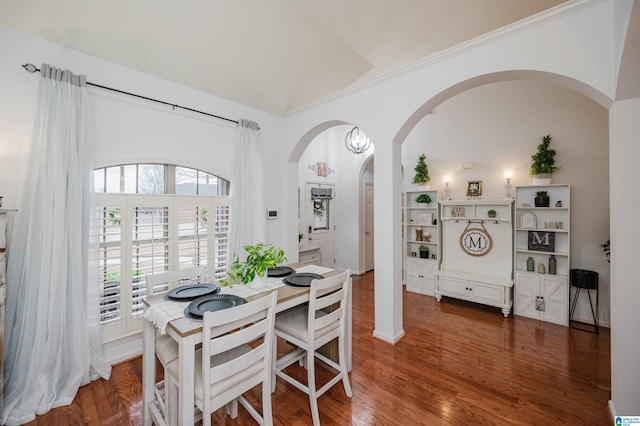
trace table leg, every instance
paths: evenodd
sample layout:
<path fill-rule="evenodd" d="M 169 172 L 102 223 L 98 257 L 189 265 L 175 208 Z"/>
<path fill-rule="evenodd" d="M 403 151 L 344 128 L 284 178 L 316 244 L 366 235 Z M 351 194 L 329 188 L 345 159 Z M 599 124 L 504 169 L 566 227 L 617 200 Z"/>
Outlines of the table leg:
<path fill-rule="evenodd" d="M 154 391 L 156 380 L 155 357 L 155 327 L 151 322 L 145 319 L 143 322 L 143 354 L 142 358 L 143 364 L 142 378 L 143 386 L 143 406 L 144 426 L 150 426 L 152 423 L 151 415 L 149 411 L 149 404 L 154 400 Z"/>
<path fill-rule="evenodd" d="M 195 336 L 191 335 L 178 340 L 179 346 L 179 350 L 178 367 L 181 372 L 179 379 L 178 407 L 179 421 L 180 425 L 194 425 L 194 385 L 195 363 L 195 348 L 196 342 Z"/>

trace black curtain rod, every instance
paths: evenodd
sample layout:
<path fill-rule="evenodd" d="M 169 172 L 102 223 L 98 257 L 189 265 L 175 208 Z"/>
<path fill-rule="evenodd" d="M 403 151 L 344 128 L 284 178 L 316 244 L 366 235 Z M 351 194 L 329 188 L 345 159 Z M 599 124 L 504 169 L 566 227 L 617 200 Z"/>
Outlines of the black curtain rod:
<path fill-rule="evenodd" d="M 178 108 L 189 111 L 212 117 L 234 123 L 238 124 L 238 121 L 224 117 L 212 114 L 198 110 L 186 107 L 160 100 L 124 91 L 93 83 L 87 81 L 86 84 L 92 86 L 111 91 L 158 103 L 170 106 L 174 108 Z M 29 63 L 22 65 L 25 70 L 31 73 L 40 72 L 41 70 L 31 63 Z"/>

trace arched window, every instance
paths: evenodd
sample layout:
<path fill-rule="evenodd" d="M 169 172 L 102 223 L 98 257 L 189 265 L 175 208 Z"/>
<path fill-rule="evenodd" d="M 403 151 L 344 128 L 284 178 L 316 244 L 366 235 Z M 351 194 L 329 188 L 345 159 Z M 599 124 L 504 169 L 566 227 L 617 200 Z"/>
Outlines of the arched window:
<path fill-rule="evenodd" d="M 100 193 L 155 194 L 202 195 L 229 195 L 229 181 L 201 170 L 172 165 L 150 164 L 128 164 L 96 169 L 94 172 L 95 192 Z"/>
<path fill-rule="evenodd" d="M 206 266 L 209 280 L 221 279 L 227 267 L 227 237 L 229 218 L 229 182 L 212 174 L 199 170 L 173 165 L 147 164 L 128 164 L 95 169 L 94 174 L 97 209 L 95 234 L 99 242 L 99 273 L 101 280 L 101 297 L 100 316 L 105 342 L 142 331 L 142 299 L 146 291 L 144 276 L 161 272 L 188 269 L 198 266 Z"/>

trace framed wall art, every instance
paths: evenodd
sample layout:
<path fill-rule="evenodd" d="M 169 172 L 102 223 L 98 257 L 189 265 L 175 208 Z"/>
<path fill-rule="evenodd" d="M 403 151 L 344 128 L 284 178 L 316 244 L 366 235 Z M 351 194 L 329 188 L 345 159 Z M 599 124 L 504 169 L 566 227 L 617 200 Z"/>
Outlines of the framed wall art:
<path fill-rule="evenodd" d="M 555 252 L 555 232 L 537 231 L 528 231 L 528 250 L 534 251 L 551 252 Z"/>
<path fill-rule="evenodd" d="M 416 218 L 417 222 L 431 224 L 433 219 L 433 213 L 431 212 L 421 212 L 416 215 Z"/>
<path fill-rule="evenodd" d="M 481 196 L 482 194 L 482 181 L 468 181 L 467 190 L 467 196 L 474 197 Z"/>

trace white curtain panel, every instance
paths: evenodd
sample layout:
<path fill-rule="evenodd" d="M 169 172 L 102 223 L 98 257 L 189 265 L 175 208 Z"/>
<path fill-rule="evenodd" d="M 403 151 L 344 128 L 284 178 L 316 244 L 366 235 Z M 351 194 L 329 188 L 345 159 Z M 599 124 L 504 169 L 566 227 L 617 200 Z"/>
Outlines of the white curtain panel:
<path fill-rule="evenodd" d="M 244 119 L 240 119 L 236 128 L 232 179 L 230 183 L 231 214 L 229 234 L 229 254 L 237 253 L 241 259 L 246 259 L 246 253 L 242 247 L 246 245 L 253 245 L 259 242 L 264 242 L 266 232 L 265 217 L 263 161 L 258 124 Z"/>
<path fill-rule="evenodd" d="M 92 147 L 89 139 L 85 77 L 42 64 L 38 108 L 32 136 L 29 160 L 29 173 L 22 183 L 22 196 L 12 235 L 7 272 L 6 332 L 3 424 L 23 424 L 55 407 L 71 404 L 80 386 L 100 376 L 106 378 L 110 376 L 110 366 L 101 355 L 98 319 L 98 277 L 90 260 L 89 219 L 94 211 L 91 176 L 93 167 Z M 89 281 L 89 268 L 93 271 Z"/>

